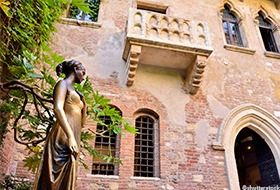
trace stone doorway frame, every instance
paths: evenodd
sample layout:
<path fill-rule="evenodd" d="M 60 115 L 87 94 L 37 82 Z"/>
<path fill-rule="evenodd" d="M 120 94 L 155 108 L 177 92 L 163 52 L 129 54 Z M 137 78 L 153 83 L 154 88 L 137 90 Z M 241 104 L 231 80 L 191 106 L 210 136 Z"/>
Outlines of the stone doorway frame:
<path fill-rule="evenodd" d="M 238 175 L 235 158 L 234 149 L 235 142 L 236 138 L 239 133 L 243 128 L 247 127 L 254 131 L 264 139 L 267 144 L 270 148 L 274 156 L 278 172 L 280 175 L 280 121 L 274 116 L 270 113 L 264 109 L 260 107 L 253 104 L 244 104 L 233 109 L 223 121 L 218 131 L 216 141 L 212 145 L 213 150 L 220 150 L 225 151 L 225 165 L 227 173 L 228 179 L 229 188 L 233 190 L 239 189 L 239 182 Z"/>

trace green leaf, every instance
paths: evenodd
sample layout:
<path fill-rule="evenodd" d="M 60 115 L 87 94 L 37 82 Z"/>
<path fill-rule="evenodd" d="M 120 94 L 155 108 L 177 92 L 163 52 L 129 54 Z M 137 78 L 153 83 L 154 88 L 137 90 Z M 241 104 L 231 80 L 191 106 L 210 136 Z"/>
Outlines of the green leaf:
<path fill-rule="evenodd" d="M 29 71 L 34 68 L 33 67 L 24 57 L 23 59 L 23 67 L 25 70 L 27 74 L 28 72 Z"/>
<path fill-rule="evenodd" d="M 37 59 L 37 57 L 32 53 L 26 50 L 24 50 L 23 53 L 24 57 L 28 58 L 26 59 L 32 61 L 33 61 Z"/>
<path fill-rule="evenodd" d="M 26 76 L 37 79 L 42 79 L 43 76 L 39 74 L 35 73 L 30 73 L 32 72 L 28 73 L 28 75 Z"/>
<path fill-rule="evenodd" d="M 42 50 L 45 52 L 51 52 L 52 50 L 49 45 L 50 44 L 48 44 L 44 42 L 43 44 L 42 42 Z"/>
<path fill-rule="evenodd" d="M 91 11 L 90 7 L 89 9 L 89 4 L 83 0 L 72 0 L 71 4 L 74 6 L 75 6 L 79 9 L 82 10 L 82 11 L 87 13 Z"/>
<path fill-rule="evenodd" d="M 6 15 L 6 16 L 10 17 L 9 10 L 11 9 L 8 7 L 10 4 L 10 2 L 5 0 L 0 0 L 0 7 Z"/>
<path fill-rule="evenodd" d="M 83 142 L 87 142 L 86 141 L 95 139 L 95 138 L 92 134 L 87 131 L 85 133 L 84 130 L 81 134 L 81 138 Z"/>
<path fill-rule="evenodd" d="M 25 75 L 25 71 L 23 67 L 21 66 L 12 66 L 8 68 L 10 69 L 8 70 L 12 73 L 10 74 L 13 74 L 15 78 L 19 79 L 24 73 Z"/>
<path fill-rule="evenodd" d="M 79 161 L 85 169 L 89 171 L 90 169 L 86 163 L 85 163 L 83 159 L 80 158 Z"/>
<path fill-rule="evenodd" d="M 29 154 L 29 156 L 27 156 L 23 159 L 24 165 L 24 166 L 28 168 L 28 170 L 34 173 L 35 173 L 40 163 L 41 157 L 42 150 L 41 152 L 40 148 L 35 148 L 34 153 Z"/>
<path fill-rule="evenodd" d="M 64 61 L 64 57 L 55 53 L 52 53 L 51 56 L 54 62 L 56 63 L 60 63 Z"/>
<path fill-rule="evenodd" d="M 114 157 L 106 155 L 105 157 L 104 155 L 104 161 L 105 159 L 107 163 L 110 163 L 113 158 Z"/>
<path fill-rule="evenodd" d="M 50 75 L 49 75 L 47 70 L 44 66 L 43 71 L 40 72 L 43 74 L 43 78 L 45 79 L 46 83 L 50 84 L 53 88 L 54 87 L 56 83 L 56 80 Z"/>
<path fill-rule="evenodd" d="M 130 125 L 125 124 L 124 127 L 125 130 L 131 133 L 137 135 L 135 134 L 139 134 L 138 129 L 135 128 L 130 126 Z"/>

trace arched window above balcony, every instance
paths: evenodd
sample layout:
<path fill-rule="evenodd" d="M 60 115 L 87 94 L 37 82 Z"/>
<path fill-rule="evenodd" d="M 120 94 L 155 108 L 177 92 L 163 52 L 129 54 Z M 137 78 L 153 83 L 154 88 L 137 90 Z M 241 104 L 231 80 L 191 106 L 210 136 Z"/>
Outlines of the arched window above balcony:
<path fill-rule="evenodd" d="M 240 29 L 240 18 L 236 17 L 234 13 L 231 10 L 229 5 L 225 4 L 224 7 L 225 8 L 221 11 L 222 15 L 223 30 L 224 30 L 225 37 L 227 44 L 238 46 L 244 46 Z"/>
<path fill-rule="evenodd" d="M 274 27 L 270 20 L 267 18 L 265 18 L 264 13 L 261 12 L 263 11 L 259 11 L 258 14 L 257 18 L 256 18 L 258 22 L 259 26 L 259 28 L 263 42 L 264 46 L 266 50 L 266 51 L 275 52 L 279 53 L 279 49 L 277 46 L 276 40 L 275 39 L 275 35 L 274 31 L 275 31 Z"/>

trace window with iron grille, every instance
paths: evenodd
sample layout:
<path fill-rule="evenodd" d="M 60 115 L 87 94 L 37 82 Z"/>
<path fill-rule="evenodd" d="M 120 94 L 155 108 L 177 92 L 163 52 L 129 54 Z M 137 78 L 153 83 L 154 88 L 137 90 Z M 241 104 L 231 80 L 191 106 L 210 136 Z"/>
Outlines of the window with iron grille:
<path fill-rule="evenodd" d="M 102 156 L 110 155 L 114 157 L 119 158 L 119 151 L 120 141 L 119 136 L 112 132 L 108 131 L 101 135 L 96 135 L 95 143 L 94 147 L 98 154 Z M 92 174 L 107 175 L 118 175 L 118 163 L 114 164 L 111 160 L 111 162 L 107 163 L 107 161 L 102 159 L 102 157 L 94 157 L 93 159 L 92 170 Z M 109 116 L 102 116 L 104 117 L 100 117 L 100 118 L 106 125 L 110 125 L 111 121 Z M 106 130 L 107 127 L 103 125 L 97 125 L 97 132 L 101 132 L 105 130 Z"/>
<path fill-rule="evenodd" d="M 223 24 L 224 32 L 226 39 L 227 44 L 239 46 L 244 46 L 242 40 L 240 31 L 239 26 L 239 22 L 235 15 L 232 14 L 227 6 L 223 7 L 225 8 L 222 12 L 222 20 Z"/>
<path fill-rule="evenodd" d="M 274 36 L 272 26 L 264 17 L 259 11 L 259 16 L 257 18 L 259 22 L 259 28 L 263 41 L 265 48 L 268 51 L 275 52 L 279 52 Z"/>
<path fill-rule="evenodd" d="M 157 121 L 153 118 L 149 116 L 145 115 L 138 117 L 135 122 L 135 126 L 138 130 L 139 134 L 135 137 L 135 143 L 134 164 L 134 176 L 145 177 L 159 177 L 159 149 L 158 130 Z"/>

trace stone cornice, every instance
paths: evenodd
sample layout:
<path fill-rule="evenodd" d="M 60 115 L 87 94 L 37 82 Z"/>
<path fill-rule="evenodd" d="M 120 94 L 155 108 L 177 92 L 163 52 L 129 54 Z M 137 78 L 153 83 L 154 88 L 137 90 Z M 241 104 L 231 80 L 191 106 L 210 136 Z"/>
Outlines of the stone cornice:
<path fill-rule="evenodd" d="M 72 25 L 81 26 L 95 28 L 99 28 L 103 25 L 101 23 L 95 22 L 84 21 L 76 19 L 66 18 L 61 18 L 60 23 Z"/>
<path fill-rule="evenodd" d="M 268 57 L 273 58 L 280 59 L 280 53 L 266 51 L 265 53 L 264 51 L 265 56 Z"/>
<path fill-rule="evenodd" d="M 225 46 L 224 44 L 224 48 L 230 51 L 241 52 L 239 53 L 244 53 L 252 55 L 256 52 L 256 50 L 250 49 L 246 47 L 235 46 L 226 44 Z"/>

